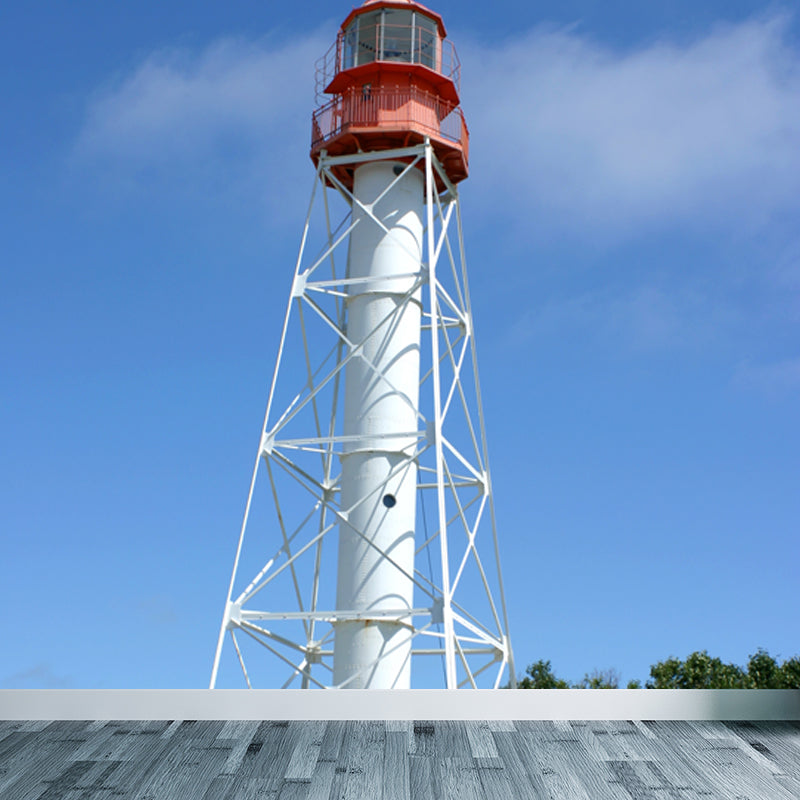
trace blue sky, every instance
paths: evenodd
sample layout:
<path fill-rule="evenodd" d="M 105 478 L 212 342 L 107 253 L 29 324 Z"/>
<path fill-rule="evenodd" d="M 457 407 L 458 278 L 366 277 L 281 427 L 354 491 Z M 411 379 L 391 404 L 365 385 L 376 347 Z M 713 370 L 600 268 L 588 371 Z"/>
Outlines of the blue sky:
<path fill-rule="evenodd" d="M 594 668 L 617 667 L 624 679 L 645 679 L 652 662 L 700 649 L 741 665 L 759 646 L 784 659 L 800 653 L 797 601 L 800 501 L 800 24 L 789 6 L 749 2 L 449 2 L 438 3 L 463 62 L 463 104 L 471 132 L 471 175 L 461 194 L 504 573 L 518 672 L 537 658 L 550 659 L 558 675 L 575 681 Z M 0 281 L 0 518 L 1 688 L 189 688 L 206 686 L 313 170 L 307 154 L 315 59 L 326 50 L 351 5 L 120 1 L 116 3 L 8 3 L 0 13 L 0 81 L 5 125 L 0 126 Z"/>

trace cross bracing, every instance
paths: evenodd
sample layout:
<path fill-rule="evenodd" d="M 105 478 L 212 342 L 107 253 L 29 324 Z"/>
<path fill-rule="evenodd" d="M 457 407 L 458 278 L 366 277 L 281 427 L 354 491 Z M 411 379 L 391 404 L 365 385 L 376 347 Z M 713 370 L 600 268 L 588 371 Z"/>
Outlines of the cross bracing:
<path fill-rule="evenodd" d="M 259 677 L 265 656 L 283 672 L 280 687 L 346 688 L 348 681 L 334 685 L 332 663 L 336 623 L 391 618 L 409 627 L 415 682 L 421 686 L 496 688 L 514 676 L 501 574 L 458 195 L 428 142 L 414 147 L 334 157 L 321 153 L 301 240 L 213 665 L 211 687 L 215 687 L 223 654 L 240 668 L 246 685 L 265 688 Z M 420 169 L 425 177 L 424 253 L 418 271 L 390 277 L 403 289 L 394 291 L 392 308 L 375 322 L 370 336 L 389 341 L 408 304 L 421 304 L 419 402 L 394 387 L 388 372 L 368 359 L 362 344 L 348 337 L 348 295 L 371 279 L 348 277 L 347 242 L 356 225 L 375 225 L 390 233 L 372 209 L 398 186 L 406 171 Z M 341 500 L 341 458 L 355 437 L 345 435 L 341 421 L 346 365 L 360 359 L 375 386 L 397 396 L 413 410 L 414 429 L 375 435 L 403 454 L 380 484 L 345 508 Z M 336 540 L 340 526 L 346 526 L 414 585 L 414 606 L 363 610 L 336 608 Z M 399 488 L 412 479 L 418 497 L 412 572 L 348 522 L 360 505 Z M 332 168 L 390 159 L 406 165 L 373 203 L 362 203 L 336 176 Z M 345 210 L 336 225 L 332 199 Z M 376 661 L 391 654 L 388 648 L 379 652 Z"/>

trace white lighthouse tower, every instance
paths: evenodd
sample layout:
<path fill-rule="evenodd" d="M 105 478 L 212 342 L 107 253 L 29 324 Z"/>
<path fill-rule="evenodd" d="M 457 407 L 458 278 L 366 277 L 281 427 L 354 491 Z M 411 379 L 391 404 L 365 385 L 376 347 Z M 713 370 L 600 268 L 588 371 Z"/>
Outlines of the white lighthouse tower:
<path fill-rule="evenodd" d="M 290 687 L 401 689 L 417 686 L 496 687 L 514 675 L 500 567 L 457 188 L 468 172 L 468 131 L 459 103 L 460 66 L 439 15 L 412 0 L 369 0 L 346 17 L 335 43 L 317 65 L 318 95 L 325 99 L 313 115 L 311 155 L 316 172 L 213 665 L 211 688 L 217 684 L 227 634 L 247 685 L 269 684 Z M 344 200 L 343 219 L 335 225 L 329 194 Z M 262 669 L 263 655 L 272 656 L 273 670 Z"/>

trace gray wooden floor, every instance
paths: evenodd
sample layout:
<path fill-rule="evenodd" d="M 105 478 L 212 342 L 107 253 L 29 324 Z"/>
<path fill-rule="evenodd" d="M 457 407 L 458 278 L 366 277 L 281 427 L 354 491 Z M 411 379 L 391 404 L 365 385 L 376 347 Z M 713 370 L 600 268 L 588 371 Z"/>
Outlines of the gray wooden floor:
<path fill-rule="evenodd" d="M 294 721 L 0 722 L 0 800 L 86 800 L 119 798 L 141 800 L 369 799 L 449 798 L 546 798 L 554 800 L 652 799 L 797 800 L 800 796 L 800 722 L 493 721 L 489 722 Z"/>

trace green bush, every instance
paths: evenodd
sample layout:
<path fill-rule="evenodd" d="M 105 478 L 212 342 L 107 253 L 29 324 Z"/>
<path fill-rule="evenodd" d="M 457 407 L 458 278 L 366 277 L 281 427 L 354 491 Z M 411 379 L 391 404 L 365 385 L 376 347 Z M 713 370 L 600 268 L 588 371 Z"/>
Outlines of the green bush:
<path fill-rule="evenodd" d="M 746 668 L 724 663 L 718 658 L 712 658 L 705 650 L 692 653 L 683 661 L 672 656 L 651 666 L 650 679 L 645 685 L 647 689 L 800 689 L 800 657 L 791 658 L 780 664 L 765 650 L 760 648 L 750 656 Z M 596 689 L 619 688 L 620 674 L 614 669 L 598 670 L 585 674 L 581 681 L 572 685 L 554 674 L 550 661 L 539 660 L 527 667 L 525 677 L 517 682 L 518 689 L 554 689 L 585 688 Z M 639 680 L 630 680 L 626 686 L 630 689 L 642 688 Z"/>

